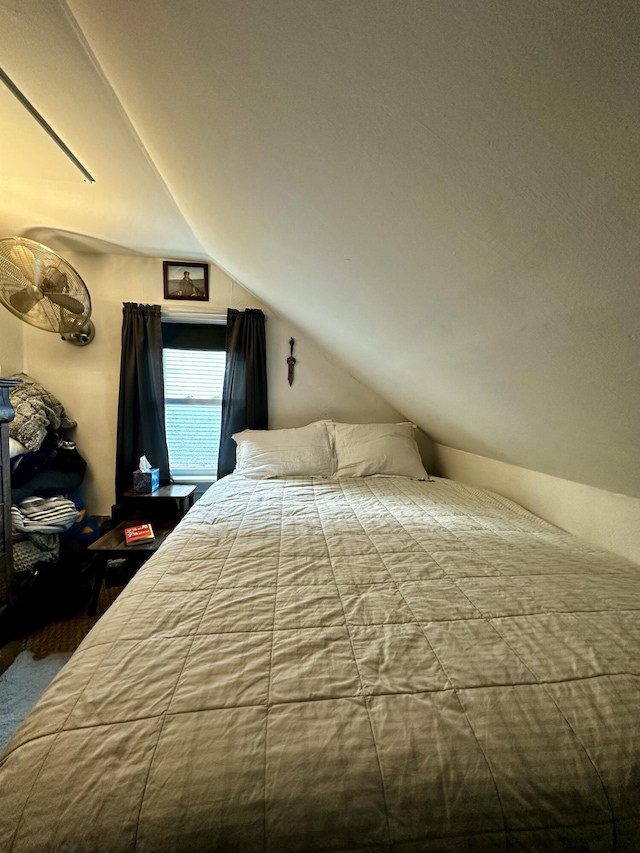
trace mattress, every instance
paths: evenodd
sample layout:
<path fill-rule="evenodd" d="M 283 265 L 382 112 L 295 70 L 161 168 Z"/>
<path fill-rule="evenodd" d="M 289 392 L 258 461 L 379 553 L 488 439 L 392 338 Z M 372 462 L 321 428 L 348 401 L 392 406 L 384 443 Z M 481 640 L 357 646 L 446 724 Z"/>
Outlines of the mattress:
<path fill-rule="evenodd" d="M 425 483 L 399 478 L 255 481 L 233 475 L 209 490 L 93 629 L 8 744 L 0 761 L 0 850 L 16 853 L 115 851 L 243 851 L 422 851 L 639 850 L 640 841 L 640 586 L 637 566 L 578 541 L 495 495 L 443 480 Z"/>

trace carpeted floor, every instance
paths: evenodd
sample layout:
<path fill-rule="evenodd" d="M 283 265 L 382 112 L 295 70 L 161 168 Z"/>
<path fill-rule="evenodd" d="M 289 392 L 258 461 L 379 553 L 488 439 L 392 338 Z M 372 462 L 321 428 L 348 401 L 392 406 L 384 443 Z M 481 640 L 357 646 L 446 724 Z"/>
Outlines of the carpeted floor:
<path fill-rule="evenodd" d="M 0 752 L 13 733 L 26 717 L 38 698 L 71 656 L 71 652 L 52 654 L 38 661 L 29 651 L 23 651 L 16 658 L 6 671 L 0 677 Z"/>
<path fill-rule="evenodd" d="M 107 588 L 103 586 L 100 593 L 97 612 L 93 617 L 88 614 L 88 604 L 77 614 L 71 618 L 47 623 L 40 628 L 20 638 L 23 648 L 33 653 L 34 658 L 41 659 L 55 653 L 72 653 L 80 644 L 86 635 L 122 591 L 122 587 Z"/>
<path fill-rule="evenodd" d="M 0 676 L 0 752 L 16 729 L 25 718 L 41 694 L 68 660 L 87 634 L 121 592 L 122 586 L 107 589 L 103 586 L 99 597 L 97 613 L 91 617 L 88 613 L 88 602 L 77 615 L 67 619 L 50 622 L 23 636 L 16 642 L 9 643 L 0 651 L 5 653 L 6 660 L 3 664 L 8 667 Z"/>

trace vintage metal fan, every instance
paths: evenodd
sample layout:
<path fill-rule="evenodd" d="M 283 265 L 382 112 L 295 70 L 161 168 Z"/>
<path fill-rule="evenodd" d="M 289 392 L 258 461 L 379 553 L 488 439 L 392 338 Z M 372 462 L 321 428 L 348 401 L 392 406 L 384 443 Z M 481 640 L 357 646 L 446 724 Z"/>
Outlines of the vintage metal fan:
<path fill-rule="evenodd" d="M 66 342 L 81 346 L 91 343 L 95 335 L 95 329 L 91 319 L 91 298 L 86 286 L 77 271 L 65 260 L 52 250 L 28 238 L 13 237 L 0 240 L 0 302 L 12 313 L 31 325 L 47 331 L 59 333 Z"/>

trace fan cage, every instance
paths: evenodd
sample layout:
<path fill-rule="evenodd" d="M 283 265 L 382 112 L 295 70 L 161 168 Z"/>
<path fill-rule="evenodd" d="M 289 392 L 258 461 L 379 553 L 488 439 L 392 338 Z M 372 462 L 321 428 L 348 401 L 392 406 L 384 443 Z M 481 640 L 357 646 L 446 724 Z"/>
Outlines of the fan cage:
<path fill-rule="evenodd" d="M 13 314 L 34 327 L 61 334 L 78 330 L 87 324 L 91 315 L 91 300 L 90 295 L 81 277 L 71 264 L 48 247 L 26 238 L 15 237 L 0 239 L 0 302 Z M 82 305 L 82 313 L 68 310 L 50 299 L 46 293 L 61 294 L 72 298 Z M 34 301 L 28 311 L 18 310 L 12 303 L 11 298 L 18 293 L 25 293 L 21 301 L 28 302 L 31 295 Z"/>

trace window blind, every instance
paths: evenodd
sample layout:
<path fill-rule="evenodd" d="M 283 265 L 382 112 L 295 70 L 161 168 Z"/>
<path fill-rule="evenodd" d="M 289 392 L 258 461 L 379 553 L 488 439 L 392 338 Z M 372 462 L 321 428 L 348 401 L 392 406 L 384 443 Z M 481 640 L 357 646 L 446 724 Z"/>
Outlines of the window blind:
<path fill-rule="evenodd" d="M 163 352 L 165 393 L 165 416 L 171 475 L 178 478 L 192 478 L 215 479 L 216 474 L 220 433 L 222 397 L 226 358 L 225 352 L 212 350 L 178 349 L 164 348 Z"/>

